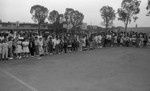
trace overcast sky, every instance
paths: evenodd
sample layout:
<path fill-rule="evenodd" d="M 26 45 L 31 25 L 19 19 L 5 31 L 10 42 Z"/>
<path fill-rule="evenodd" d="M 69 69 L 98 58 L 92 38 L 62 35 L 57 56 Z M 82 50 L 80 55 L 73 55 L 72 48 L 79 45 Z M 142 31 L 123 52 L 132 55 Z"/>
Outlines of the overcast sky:
<path fill-rule="evenodd" d="M 88 24 L 96 25 L 101 26 L 101 22 L 103 21 L 100 15 L 100 13 L 99 11 L 102 6 L 107 5 L 112 6 L 116 12 L 117 10 L 121 5 L 122 0 L 0 0 L 0 19 L 5 22 L 9 21 L 12 22 L 18 21 L 23 22 L 29 22 L 34 23 L 32 19 L 30 18 L 32 17 L 30 13 L 30 9 L 32 6 L 37 4 L 42 5 L 48 8 L 50 10 L 48 11 L 56 10 L 60 12 L 60 13 L 64 13 L 66 8 L 72 8 L 76 10 L 78 10 L 84 14 L 84 22 L 86 22 Z M 139 18 L 136 23 L 134 23 L 129 24 L 130 27 L 134 27 L 137 22 L 138 26 L 141 27 L 150 27 L 150 17 L 145 16 L 148 11 L 146 10 L 147 0 L 141 0 L 142 2 L 140 7 L 141 9 L 140 13 L 138 16 Z M 124 23 L 120 21 L 117 20 L 117 17 L 114 23 L 115 26 L 124 26 Z"/>

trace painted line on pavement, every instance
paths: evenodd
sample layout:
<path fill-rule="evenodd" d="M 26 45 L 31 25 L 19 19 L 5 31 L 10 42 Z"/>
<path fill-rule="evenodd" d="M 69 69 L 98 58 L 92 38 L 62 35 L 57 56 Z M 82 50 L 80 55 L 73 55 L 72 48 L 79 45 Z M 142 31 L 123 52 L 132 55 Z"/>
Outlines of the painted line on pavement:
<path fill-rule="evenodd" d="M 26 83 L 15 76 L 4 70 L 0 68 L 1 71 L 11 77 L 19 82 L 27 87 L 33 91 L 38 91 L 38 90 L 31 86 Z"/>

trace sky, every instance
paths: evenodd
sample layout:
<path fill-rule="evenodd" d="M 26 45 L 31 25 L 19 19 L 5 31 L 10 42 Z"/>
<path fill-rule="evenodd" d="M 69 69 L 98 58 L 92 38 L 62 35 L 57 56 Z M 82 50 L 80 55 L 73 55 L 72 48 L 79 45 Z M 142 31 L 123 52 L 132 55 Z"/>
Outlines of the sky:
<path fill-rule="evenodd" d="M 117 9 L 121 7 L 121 4 L 122 0 L 0 0 L 0 19 L 4 22 L 9 22 L 7 21 L 14 22 L 18 21 L 21 22 L 27 22 L 34 23 L 32 19 L 31 18 L 30 10 L 33 5 L 40 5 L 44 6 L 48 8 L 49 12 L 53 10 L 57 10 L 60 13 L 64 13 L 66 8 L 72 8 L 81 12 L 84 14 L 84 19 L 83 21 L 89 25 L 95 25 L 102 26 L 101 23 L 103 20 L 100 15 L 100 10 L 103 6 L 108 5 L 112 7 L 113 7 L 114 10 L 117 11 Z M 137 23 L 138 27 L 150 27 L 150 17 L 147 17 L 146 15 L 148 11 L 146 9 L 147 4 L 147 0 L 141 0 L 140 10 L 141 8 L 141 10 L 139 14 L 138 15 L 139 18 L 136 23 L 131 22 L 129 25 L 129 27 L 135 27 L 135 26 Z M 124 24 L 122 21 L 118 21 L 118 16 L 117 16 L 114 22 L 114 26 L 124 26 Z"/>

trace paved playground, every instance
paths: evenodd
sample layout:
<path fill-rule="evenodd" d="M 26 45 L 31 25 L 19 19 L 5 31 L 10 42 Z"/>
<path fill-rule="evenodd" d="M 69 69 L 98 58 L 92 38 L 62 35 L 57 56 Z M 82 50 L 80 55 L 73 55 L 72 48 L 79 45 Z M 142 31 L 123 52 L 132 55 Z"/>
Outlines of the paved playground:
<path fill-rule="evenodd" d="M 50 56 L 46 56 L 41 59 L 33 58 L 24 59 L 20 60 L 19 59 L 15 60 L 1 61 L 0 64 L 0 91 L 150 91 L 150 49 L 146 48 L 105 48 L 101 49 L 87 51 L 70 53 Z"/>

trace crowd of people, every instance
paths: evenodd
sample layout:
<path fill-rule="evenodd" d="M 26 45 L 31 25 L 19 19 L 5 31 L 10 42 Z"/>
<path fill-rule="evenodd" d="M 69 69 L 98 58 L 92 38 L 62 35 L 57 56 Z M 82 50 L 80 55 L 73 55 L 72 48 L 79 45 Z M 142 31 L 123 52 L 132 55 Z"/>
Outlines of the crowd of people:
<path fill-rule="evenodd" d="M 73 35 L 68 33 L 64 34 L 45 34 L 39 35 L 36 33 L 26 32 L 22 33 L 16 32 L 4 33 L 0 33 L 0 60 L 5 60 L 17 58 L 19 59 L 23 58 L 32 57 L 36 57 L 40 60 L 41 56 L 58 54 L 67 53 L 78 51 L 88 50 L 106 47 L 146 47 L 150 48 L 150 35 L 149 37 L 146 33 L 128 32 L 120 32 L 108 31 L 107 33 L 105 32 L 96 33 L 92 34 L 79 34 Z"/>

